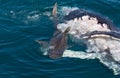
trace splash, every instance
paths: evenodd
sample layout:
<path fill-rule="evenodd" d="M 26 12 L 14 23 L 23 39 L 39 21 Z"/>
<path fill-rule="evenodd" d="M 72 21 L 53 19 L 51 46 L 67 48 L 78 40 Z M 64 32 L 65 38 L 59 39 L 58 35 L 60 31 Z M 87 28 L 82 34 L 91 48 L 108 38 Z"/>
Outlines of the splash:
<path fill-rule="evenodd" d="M 63 15 L 68 15 L 71 11 L 79 9 L 76 7 L 63 7 L 59 9 L 58 13 L 61 13 Z"/>
<path fill-rule="evenodd" d="M 11 17 L 9 18 L 16 20 L 17 20 L 22 23 L 27 24 L 35 23 L 42 19 L 42 16 L 46 16 L 50 18 L 51 18 L 51 12 L 49 11 L 41 12 L 37 10 L 29 11 L 30 10 L 16 11 L 12 10 L 8 13 L 4 15 Z"/>
<path fill-rule="evenodd" d="M 109 35 L 103 35 L 105 34 L 97 35 L 98 34 L 91 36 L 91 38 L 87 39 L 85 43 L 87 43 L 88 49 L 87 48 L 86 52 L 79 51 L 75 51 L 67 50 L 64 52 L 63 57 L 79 58 L 82 59 L 99 59 L 101 63 L 102 63 L 106 66 L 113 70 L 114 74 L 116 75 L 120 74 L 120 56 L 119 58 L 120 54 L 120 48 L 119 50 L 120 44 L 120 40 L 119 38 L 115 38 Z M 91 17 L 88 15 L 84 15 L 86 16 L 83 16 L 79 18 L 75 18 L 71 20 L 67 21 L 65 22 L 67 23 L 61 23 L 57 25 L 59 26 L 57 26 L 60 31 L 64 32 L 64 30 L 68 27 L 72 28 L 71 29 L 69 33 L 71 36 L 72 34 L 73 39 L 76 40 L 81 40 L 80 35 L 82 34 L 89 33 L 93 31 L 104 31 L 111 32 L 111 30 L 109 29 L 107 24 L 103 23 L 104 24 L 99 24 L 98 21 L 99 20 L 95 17 Z M 64 7 L 61 11 L 65 14 L 63 15 L 67 15 L 72 11 L 78 8 L 72 9 L 74 8 Z M 93 51 L 96 53 L 89 53 Z"/>
<path fill-rule="evenodd" d="M 26 18 L 30 21 L 35 21 L 39 19 L 41 14 L 40 15 L 38 11 L 33 11 L 29 13 Z"/>
<path fill-rule="evenodd" d="M 105 57 L 106 54 L 102 53 L 104 54 L 96 53 L 89 53 L 81 51 L 75 51 L 69 50 L 65 50 L 64 55 L 63 53 L 63 57 L 75 58 L 86 59 L 97 59 L 101 60 L 99 61 L 110 68 L 108 69 L 112 69 L 115 75 L 119 75 L 120 73 L 120 67 L 119 69 L 120 65 L 115 63 L 116 62 L 112 62 L 110 61 L 106 58 Z"/>
<path fill-rule="evenodd" d="M 88 53 L 81 51 L 75 51 L 69 50 L 65 50 L 64 55 L 63 53 L 63 57 L 78 58 L 83 59 L 95 59 L 97 55 L 96 53 Z"/>

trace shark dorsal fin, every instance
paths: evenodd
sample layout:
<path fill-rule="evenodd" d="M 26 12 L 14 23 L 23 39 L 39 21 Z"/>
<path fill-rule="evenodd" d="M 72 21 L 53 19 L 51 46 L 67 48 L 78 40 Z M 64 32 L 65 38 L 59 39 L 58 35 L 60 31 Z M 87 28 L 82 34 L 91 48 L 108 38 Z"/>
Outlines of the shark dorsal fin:
<path fill-rule="evenodd" d="M 57 13 L 57 1 L 54 5 L 52 12 L 53 19 L 54 25 L 54 26 L 57 30 L 57 24 L 59 23 Z"/>
<path fill-rule="evenodd" d="M 57 17 L 57 1 L 54 5 L 53 9 L 52 14 L 54 18 Z"/>

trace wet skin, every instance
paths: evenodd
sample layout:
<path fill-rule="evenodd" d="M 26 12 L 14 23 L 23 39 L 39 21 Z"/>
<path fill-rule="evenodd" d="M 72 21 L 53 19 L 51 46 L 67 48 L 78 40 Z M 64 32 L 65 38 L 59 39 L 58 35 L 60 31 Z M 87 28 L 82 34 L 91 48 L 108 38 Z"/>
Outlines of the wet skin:
<path fill-rule="evenodd" d="M 67 36 L 66 35 L 62 33 L 59 33 L 54 36 L 53 37 L 50 41 L 50 47 L 48 53 L 49 57 L 53 59 L 59 58 L 62 57 L 63 53 L 66 48 L 67 44 Z"/>
<path fill-rule="evenodd" d="M 59 23 L 57 15 L 57 3 L 56 3 L 53 8 L 52 14 L 53 16 L 54 26 L 56 29 L 56 31 L 55 31 L 53 36 L 49 42 L 48 44 L 49 46 L 48 54 L 50 58 L 55 59 L 62 57 L 63 54 L 66 48 L 67 44 L 67 33 L 69 32 L 70 28 L 67 28 L 64 32 L 60 32 L 57 28 L 57 24 Z M 110 31 L 112 32 L 99 31 L 95 31 L 88 33 L 82 35 L 82 36 L 86 36 L 91 37 L 92 35 L 96 35 L 97 33 L 97 35 L 102 34 L 112 36 L 118 38 L 120 38 L 120 33 L 116 33 L 116 32 L 120 32 L 120 30 L 114 26 L 112 22 L 106 18 L 103 18 L 102 16 L 95 13 L 84 10 L 79 9 L 72 11 L 68 14 L 69 15 L 64 16 L 63 20 L 62 18 L 63 22 L 65 22 L 75 18 L 79 18 L 85 15 L 87 15 L 91 17 L 96 17 L 98 19 L 98 23 L 102 24 L 104 23 L 108 25 L 108 29 L 112 30 Z M 39 44 L 39 41 L 38 42 Z"/>
<path fill-rule="evenodd" d="M 108 25 L 108 27 L 110 30 L 120 32 L 120 29 L 115 27 L 116 26 L 112 23 L 113 22 L 106 17 L 103 17 L 102 15 L 92 12 L 86 10 L 78 9 L 73 11 L 72 11 L 67 15 L 64 17 L 64 21 L 68 21 L 74 19 L 75 18 L 79 18 L 85 15 L 87 15 L 91 17 L 94 17 L 98 19 L 98 23 L 103 24 L 104 23 Z"/>
<path fill-rule="evenodd" d="M 59 31 L 56 31 L 53 36 L 49 43 L 50 47 L 49 45 L 49 49 L 48 54 L 50 58 L 54 59 L 62 57 L 64 51 L 65 51 L 67 44 L 67 33 L 69 32 L 70 28 L 68 27 L 63 33 Z"/>
<path fill-rule="evenodd" d="M 112 36 L 110 37 L 120 38 L 120 33 L 115 32 L 113 31 L 109 32 L 103 31 L 92 31 L 94 32 L 87 33 L 80 36 L 81 37 L 85 37 L 86 35 L 89 39 L 92 35 L 103 35 L 101 34 Z"/>
<path fill-rule="evenodd" d="M 69 32 L 70 28 L 69 27 L 63 32 L 59 31 L 57 28 L 58 21 L 57 16 L 57 3 L 54 4 L 56 5 L 54 5 L 52 13 L 53 17 L 54 27 L 56 30 L 53 35 L 53 36 L 49 42 L 48 43 L 43 41 L 36 40 L 36 42 L 39 42 L 37 43 L 44 45 L 42 46 L 47 46 L 45 45 L 49 46 L 45 48 L 48 48 L 48 54 L 50 58 L 55 59 L 62 57 L 64 51 L 65 51 L 67 44 L 67 33 Z"/>

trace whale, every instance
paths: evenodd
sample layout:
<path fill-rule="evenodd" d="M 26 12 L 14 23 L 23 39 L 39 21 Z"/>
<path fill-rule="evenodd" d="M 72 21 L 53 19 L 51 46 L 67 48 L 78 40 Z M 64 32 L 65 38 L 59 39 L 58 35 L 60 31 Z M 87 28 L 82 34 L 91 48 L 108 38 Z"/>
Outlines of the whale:
<path fill-rule="evenodd" d="M 83 9 L 79 9 L 79 8 L 71 11 L 67 14 L 63 16 L 62 22 L 57 24 L 57 29 L 62 32 L 64 32 L 69 26 L 70 28 L 70 29 L 68 33 L 66 34 L 69 35 L 71 39 L 77 43 L 75 44 L 79 44 L 82 42 L 83 43 L 87 46 L 86 53 L 97 53 L 101 54 L 102 57 L 107 61 L 111 61 L 111 63 L 120 64 L 120 48 L 119 50 L 120 44 L 120 29 L 114 25 L 114 23 L 109 18 L 98 13 Z M 79 42 L 80 40 L 80 43 Z"/>

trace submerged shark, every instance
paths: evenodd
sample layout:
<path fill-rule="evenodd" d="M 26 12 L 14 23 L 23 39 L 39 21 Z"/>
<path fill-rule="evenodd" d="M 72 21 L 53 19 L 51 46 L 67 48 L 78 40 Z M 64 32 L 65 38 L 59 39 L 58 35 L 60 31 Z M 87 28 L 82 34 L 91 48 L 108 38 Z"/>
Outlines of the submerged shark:
<path fill-rule="evenodd" d="M 53 16 L 53 22 L 54 20 L 56 30 L 53 36 L 49 42 L 46 44 L 50 46 L 49 47 L 48 54 L 50 58 L 54 59 L 62 57 L 63 54 L 67 46 L 67 36 L 69 35 L 73 38 L 71 39 L 79 40 L 83 40 L 81 41 L 87 45 L 86 53 L 87 52 L 91 52 L 104 53 L 106 54 L 105 57 L 110 60 L 115 61 L 115 63 L 120 63 L 120 57 L 119 59 L 120 52 L 119 46 L 120 48 L 120 29 L 114 26 L 114 25 L 111 20 L 107 19 L 109 18 L 104 17 L 99 14 L 96 14 L 96 13 L 81 9 L 78 9 L 70 11 L 69 13 L 64 16 L 63 17 L 62 22 L 59 22 L 59 19 L 57 15 L 57 3 L 56 3 L 53 8 L 52 14 Z M 44 42 L 37 40 L 38 43 L 43 44 Z M 117 55 L 115 54 L 118 53 Z"/>
<path fill-rule="evenodd" d="M 56 30 L 53 34 L 53 37 L 49 40 L 51 41 L 47 42 L 36 40 L 36 43 L 37 41 L 40 45 L 41 43 L 43 47 L 44 45 L 47 49 L 48 47 L 48 54 L 50 58 L 55 59 L 62 57 L 63 53 L 66 48 L 67 44 L 67 33 L 69 32 L 70 28 L 69 26 L 64 32 L 59 31 L 57 28 L 58 21 L 57 18 L 57 3 L 56 3 L 53 8 L 52 14 L 53 16 L 54 26 Z"/>

